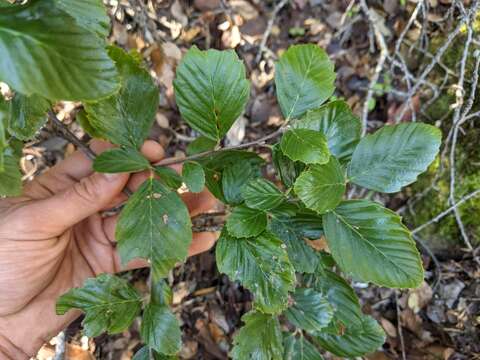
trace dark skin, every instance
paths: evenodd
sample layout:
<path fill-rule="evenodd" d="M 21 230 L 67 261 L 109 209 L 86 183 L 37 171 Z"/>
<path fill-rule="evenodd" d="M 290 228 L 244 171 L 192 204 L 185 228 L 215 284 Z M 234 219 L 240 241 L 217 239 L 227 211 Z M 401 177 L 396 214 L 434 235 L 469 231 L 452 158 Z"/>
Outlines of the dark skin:
<path fill-rule="evenodd" d="M 26 185 L 21 197 L 0 199 L 0 359 L 27 359 L 35 355 L 41 346 L 79 316 L 79 311 L 70 311 L 62 316 L 55 315 L 55 300 L 71 288 L 81 286 L 85 279 L 104 273 L 113 273 L 148 266 L 143 259 L 134 260 L 123 266 L 116 250 L 115 231 L 117 216 L 103 217 L 101 212 L 127 200 L 122 190 L 126 187 L 134 192 L 150 174 L 146 173 L 128 174 L 103 174 L 93 173 L 90 160 L 80 152 L 76 152 L 65 160 Z M 182 197 L 192 216 L 205 212 L 213 208 L 216 202 L 212 195 L 206 190 L 199 194 L 184 193 Z M 210 249 L 218 238 L 216 232 L 195 233 L 189 251 L 189 257 Z M 164 151 L 160 145 L 152 141 L 147 141 L 142 148 L 142 152 L 152 163 L 164 159 Z M 97 154 L 112 146 L 103 142 L 94 142 L 91 147 Z"/>

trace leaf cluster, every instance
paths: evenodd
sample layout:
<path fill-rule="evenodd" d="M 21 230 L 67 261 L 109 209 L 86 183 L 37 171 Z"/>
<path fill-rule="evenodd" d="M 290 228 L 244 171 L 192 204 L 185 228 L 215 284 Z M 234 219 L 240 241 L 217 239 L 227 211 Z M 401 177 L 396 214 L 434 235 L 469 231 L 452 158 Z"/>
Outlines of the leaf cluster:
<path fill-rule="evenodd" d="M 108 140 L 117 146 L 99 155 L 94 162 L 94 170 L 107 173 L 149 171 L 151 175 L 129 199 L 119 218 L 116 233 L 119 254 L 124 264 L 136 258 L 143 258 L 151 264 L 151 292 L 146 297 L 120 277 L 104 274 L 63 295 L 56 304 L 59 315 L 75 307 L 87 313 L 83 324 L 87 335 L 96 336 L 103 332 L 118 333 L 127 328 L 136 316 L 142 313 L 141 335 L 146 346 L 135 355 L 135 359 L 175 359 L 181 345 L 181 334 L 177 319 L 169 308 L 172 293 L 164 280 L 175 264 L 185 260 L 193 235 L 188 211 L 177 190 L 185 185 L 192 193 L 207 189 L 227 206 L 229 215 L 216 248 L 217 268 L 253 294 L 253 309 L 242 317 L 244 324 L 235 338 L 231 356 L 236 359 L 321 359 L 319 347 L 341 357 L 361 356 L 383 345 L 384 333 L 374 319 L 362 313 L 356 293 L 342 276 L 393 288 L 417 287 L 423 279 L 421 259 L 409 232 L 395 213 L 370 200 L 346 200 L 347 188 L 353 185 L 384 193 L 396 192 L 415 181 L 434 159 L 440 146 L 441 134 L 437 128 L 421 123 L 389 125 L 361 139 L 361 123 L 342 99 L 332 100 L 335 76 L 334 67 L 324 50 L 315 45 L 294 45 L 282 54 L 274 69 L 277 99 L 285 120 L 278 143 L 271 145 L 272 161 L 278 178 L 263 177 L 264 159 L 253 152 L 221 148 L 223 137 L 245 109 L 251 91 L 245 67 L 234 51 L 201 50 L 194 46 L 185 55 L 177 70 L 174 87 L 177 104 L 182 117 L 200 136 L 189 146 L 181 175 L 167 167 L 153 165 L 138 151 L 151 127 L 159 100 L 158 90 L 136 53 L 128 53 L 105 42 L 109 24 L 101 0 L 32 0 L 25 5 L 2 7 L 0 11 L 0 53 L 9 55 L 0 64 L 0 78 L 16 91 L 11 101 L 0 98 L 0 195 L 17 195 L 21 189 L 15 141 L 31 138 L 45 123 L 45 112 L 57 100 L 79 100 L 84 106 L 77 119 L 91 136 Z M 315 250 L 310 240 L 326 240 L 328 252 Z"/>

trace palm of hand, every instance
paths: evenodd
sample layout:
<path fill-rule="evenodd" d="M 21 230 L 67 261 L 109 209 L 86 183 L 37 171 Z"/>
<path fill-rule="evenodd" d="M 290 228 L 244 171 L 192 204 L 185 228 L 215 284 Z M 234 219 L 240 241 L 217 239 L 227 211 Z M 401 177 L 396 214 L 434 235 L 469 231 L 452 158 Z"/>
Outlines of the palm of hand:
<path fill-rule="evenodd" d="M 108 180 L 101 174 L 92 175 L 91 162 L 80 153 L 76 153 L 27 185 L 22 197 L 0 200 L 0 333 L 28 355 L 32 355 L 41 344 L 56 334 L 78 316 L 78 312 L 70 312 L 63 316 L 56 316 L 54 311 L 55 299 L 72 287 L 81 286 L 85 279 L 107 272 L 111 273 L 146 266 L 144 260 L 134 260 L 123 267 L 116 251 L 114 232 L 117 216 L 103 217 L 100 212 L 119 204 L 127 198 L 120 191 L 126 186 L 134 191 L 149 175 L 142 173 L 132 175 L 120 174 Z M 206 211 L 215 203 L 213 198 L 207 191 L 198 195 L 185 194 L 184 199 L 192 215 Z M 197 233 L 190 249 L 190 255 L 207 250 L 216 239 L 213 233 Z M 157 143 L 147 142 L 141 150 L 151 162 L 159 161 L 163 156 L 163 151 Z M 96 152 L 102 152 L 109 145 L 97 142 L 93 147 Z M 27 349 L 20 345 L 33 336 Z M 32 322 L 42 325 L 37 329 L 31 330 Z"/>

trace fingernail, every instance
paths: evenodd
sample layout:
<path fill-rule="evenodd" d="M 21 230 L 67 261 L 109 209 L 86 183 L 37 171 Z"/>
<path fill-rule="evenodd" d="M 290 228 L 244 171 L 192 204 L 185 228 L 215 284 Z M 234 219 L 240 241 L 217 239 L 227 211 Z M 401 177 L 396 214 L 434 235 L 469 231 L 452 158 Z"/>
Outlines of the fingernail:
<path fill-rule="evenodd" d="M 112 182 L 117 181 L 122 175 L 122 173 L 104 173 L 103 175 L 107 181 Z"/>

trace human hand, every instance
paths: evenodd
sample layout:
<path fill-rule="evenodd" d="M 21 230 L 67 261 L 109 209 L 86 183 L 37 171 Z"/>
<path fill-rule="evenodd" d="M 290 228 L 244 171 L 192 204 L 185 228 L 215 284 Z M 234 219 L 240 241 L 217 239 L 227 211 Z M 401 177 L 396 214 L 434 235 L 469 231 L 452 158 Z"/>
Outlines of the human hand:
<path fill-rule="evenodd" d="M 125 201 L 126 197 L 122 192 L 125 186 L 134 192 L 150 174 L 144 173 L 130 174 L 105 174 L 93 173 L 91 162 L 81 152 L 77 152 L 25 186 L 21 197 L 0 199 L 0 358 L 27 359 L 35 355 L 39 348 L 78 316 L 80 312 L 72 311 L 60 317 L 55 314 L 55 300 L 71 288 L 81 286 L 85 279 L 104 273 L 112 273 L 146 266 L 146 261 L 135 260 L 122 267 L 115 245 L 114 235 L 117 216 L 102 217 L 101 212 Z M 192 216 L 208 211 L 217 202 L 207 190 L 199 194 L 186 193 L 181 195 Z M 217 235 L 211 232 L 194 233 L 189 256 L 208 250 L 215 242 Z M 164 157 L 164 151 L 160 145 L 152 141 L 146 141 L 141 152 L 152 162 L 157 162 Z M 93 152 L 99 153 L 112 146 L 104 142 L 95 141 L 92 145 Z"/>

